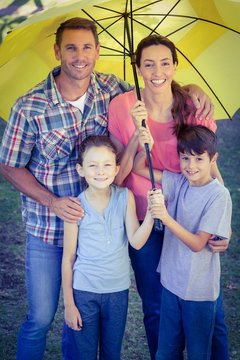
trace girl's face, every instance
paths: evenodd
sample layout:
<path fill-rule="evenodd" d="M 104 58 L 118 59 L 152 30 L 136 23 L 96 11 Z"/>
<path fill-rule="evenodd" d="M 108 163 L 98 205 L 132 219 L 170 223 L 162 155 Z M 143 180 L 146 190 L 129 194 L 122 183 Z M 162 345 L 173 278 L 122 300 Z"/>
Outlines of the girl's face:
<path fill-rule="evenodd" d="M 145 88 L 149 89 L 155 93 L 161 93 L 167 89 L 171 89 L 171 83 L 176 70 L 176 65 L 173 61 L 171 52 L 169 48 L 163 45 L 153 45 L 143 49 L 142 53 L 141 58 L 139 73 L 143 78 L 145 84 Z"/>
<path fill-rule="evenodd" d="M 85 151 L 83 158 L 83 165 L 77 164 L 77 170 L 80 176 L 84 177 L 86 181 L 90 188 L 99 189 L 104 189 L 108 187 L 113 183 L 114 179 L 117 174 L 119 170 L 119 166 L 116 165 L 116 155 L 109 148 L 105 146 L 99 147 L 92 147 Z"/>

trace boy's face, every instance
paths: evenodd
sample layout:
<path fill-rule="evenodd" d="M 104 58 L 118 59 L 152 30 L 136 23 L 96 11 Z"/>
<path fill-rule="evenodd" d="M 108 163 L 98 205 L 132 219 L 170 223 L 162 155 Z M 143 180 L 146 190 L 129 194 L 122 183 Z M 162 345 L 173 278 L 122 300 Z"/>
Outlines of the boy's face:
<path fill-rule="evenodd" d="M 105 146 L 99 147 L 92 147 L 85 152 L 84 155 L 82 167 L 80 164 L 77 164 L 77 170 L 80 176 L 84 177 L 89 186 L 90 187 L 95 189 L 102 190 L 110 186 L 113 182 L 118 172 L 119 168 L 116 164 L 116 156 L 110 149 Z"/>
<path fill-rule="evenodd" d="M 191 186 L 202 186 L 208 184 L 212 180 L 211 175 L 211 168 L 212 164 L 216 161 L 217 155 L 216 153 L 211 160 L 208 153 L 206 152 L 200 154 L 194 154 L 192 155 L 188 153 L 180 153 L 180 166 L 182 174 L 187 178 Z"/>

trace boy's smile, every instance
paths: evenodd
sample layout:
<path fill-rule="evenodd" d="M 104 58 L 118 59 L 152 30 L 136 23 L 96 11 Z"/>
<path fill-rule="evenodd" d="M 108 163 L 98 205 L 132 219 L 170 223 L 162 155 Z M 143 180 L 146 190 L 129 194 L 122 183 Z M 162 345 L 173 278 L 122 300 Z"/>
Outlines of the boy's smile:
<path fill-rule="evenodd" d="M 211 160 L 208 153 L 204 152 L 205 153 L 199 154 L 191 153 L 193 154 L 185 153 L 180 153 L 180 166 L 182 174 L 187 178 L 191 186 L 202 186 L 212 181 L 211 172 L 211 167 L 213 162 L 215 162 L 216 156 L 214 156 Z"/>

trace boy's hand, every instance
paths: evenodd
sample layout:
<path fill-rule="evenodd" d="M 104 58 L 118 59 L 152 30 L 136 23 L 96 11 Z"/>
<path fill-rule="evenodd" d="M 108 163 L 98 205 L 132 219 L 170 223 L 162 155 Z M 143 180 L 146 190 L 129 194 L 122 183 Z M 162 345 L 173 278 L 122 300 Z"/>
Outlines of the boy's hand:
<path fill-rule="evenodd" d="M 80 331 L 81 330 L 83 325 L 81 316 L 76 306 L 75 305 L 71 305 L 69 306 L 65 306 L 64 315 L 65 321 L 67 325 L 68 326 L 72 329 L 78 331 Z"/>
<path fill-rule="evenodd" d="M 163 223 L 166 224 L 167 220 L 169 217 L 165 204 L 164 196 L 163 195 L 161 190 L 160 189 L 156 189 L 148 192 L 148 207 L 151 214 L 152 218 L 162 220 Z"/>
<path fill-rule="evenodd" d="M 145 144 L 148 144 L 149 146 L 149 147 L 150 152 L 153 146 L 154 142 L 154 141 L 149 129 L 148 126 L 146 128 L 142 126 L 140 127 L 139 128 L 139 142 L 142 148 L 145 148 Z"/>
<path fill-rule="evenodd" d="M 134 122 L 136 128 L 139 129 L 142 125 L 142 121 L 144 120 L 146 121 L 148 117 L 148 115 L 144 102 L 138 100 L 134 105 L 132 109 L 131 110 L 131 115 Z"/>

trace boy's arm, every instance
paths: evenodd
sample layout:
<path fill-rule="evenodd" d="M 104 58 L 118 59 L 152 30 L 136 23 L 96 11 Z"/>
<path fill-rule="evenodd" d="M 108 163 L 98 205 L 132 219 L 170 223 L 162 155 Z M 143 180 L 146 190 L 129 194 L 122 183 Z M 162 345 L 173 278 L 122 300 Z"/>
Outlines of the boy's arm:
<path fill-rule="evenodd" d="M 134 161 L 133 168 L 133 172 L 150 180 L 150 176 L 149 169 L 146 162 L 146 154 L 145 150 L 142 150 L 136 154 Z M 162 179 L 162 171 L 155 169 L 153 169 L 154 178 L 157 183 L 161 183 Z"/>
<path fill-rule="evenodd" d="M 151 232 L 153 225 L 153 219 L 150 214 L 149 210 L 147 210 L 145 218 L 141 226 L 139 226 L 139 222 L 137 218 L 135 200 L 133 194 L 129 189 L 128 192 L 128 201 L 126 214 L 125 221 L 125 225 L 128 239 L 132 247 L 133 247 L 138 250 L 139 249 L 145 244 Z M 151 195 L 148 195 L 148 199 L 149 197 Z"/>
<path fill-rule="evenodd" d="M 64 222 L 64 245 L 63 249 L 62 270 L 62 282 L 65 313 L 64 315 L 66 323 L 68 326 L 75 330 L 81 330 L 82 326 L 82 320 L 79 312 L 75 304 L 73 294 L 73 266 L 76 258 L 76 254 L 78 233 L 78 225 L 76 224 Z"/>
<path fill-rule="evenodd" d="M 155 207 L 151 208 L 150 211 L 153 218 L 157 218 L 162 220 L 163 224 L 168 227 L 170 231 L 176 235 L 180 240 L 194 252 L 198 252 L 202 250 L 206 245 L 211 236 L 212 235 L 202 231 L 198 231 L 197 233 L 193 233 L 189 231 L 182 226 L 171 217 L 168 213 L 165 205 L 164 196 L 161 194 Z M 160 193 L 160 190 L 156 190 L 156 192 Z"/>

